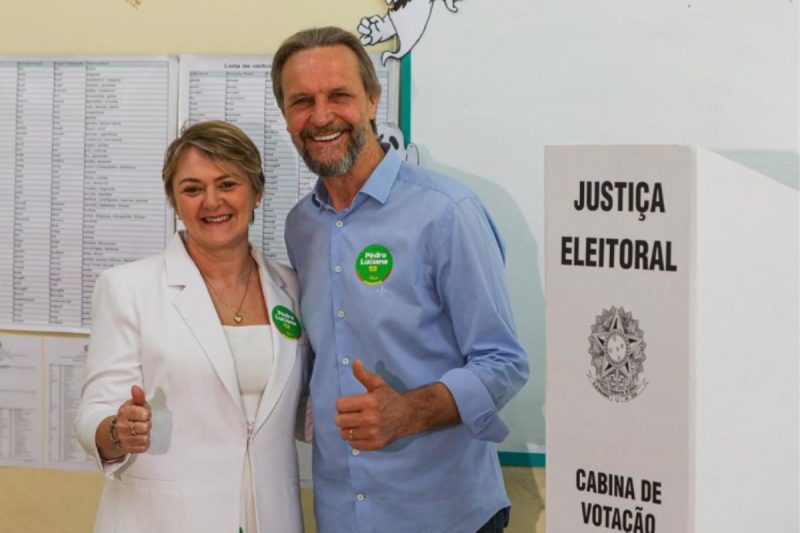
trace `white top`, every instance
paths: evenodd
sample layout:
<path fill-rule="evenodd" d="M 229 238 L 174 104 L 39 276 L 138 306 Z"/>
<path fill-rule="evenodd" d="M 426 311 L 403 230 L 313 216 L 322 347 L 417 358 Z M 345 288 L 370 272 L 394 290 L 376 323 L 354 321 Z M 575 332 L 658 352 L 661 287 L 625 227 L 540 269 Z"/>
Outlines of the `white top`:
<path fill-rule="evenodd" d="M 267 325 L 260 325 L 256 326 L 223 326 L 234 360 L 240 389 L 247 419 L 250 424 L 254 422 L 259 403 L 271 375 L 274 359 L 271 327 Z"/>
<path fill-rule="evenodd" d="M 274 361 L 274 353 L 271 328 L 268 324 L 256 326 L 223 326 L 233 356 L 244 407 L 249 426 L 253 425 L 261 398 L 271 375 Z M 249 449 L 245 459 L 242 481 L 242 492 L 243 496 L 240 526 L 243 533 L 255 533 L 257 529 Z"/>

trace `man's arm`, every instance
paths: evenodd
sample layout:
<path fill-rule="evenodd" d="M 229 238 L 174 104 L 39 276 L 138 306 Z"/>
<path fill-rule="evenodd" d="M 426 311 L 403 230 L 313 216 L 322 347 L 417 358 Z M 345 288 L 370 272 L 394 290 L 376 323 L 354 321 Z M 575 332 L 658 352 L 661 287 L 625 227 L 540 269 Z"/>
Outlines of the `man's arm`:
<path fill-rule="evenodd" d="M 337 415 L 334 422 L 340 429 L 341 438 L 350 441 L 353 448 L 364 451 L 381 449 L 398 439 L 426 431 L 459 423 L 460 419 L 455 401 L 446 386 L 440 382 L 428 385 L 404 393 L 400 393 L 391 388 L 380 376 L 365 369 L 361 360 L 356 360 L 353 365 L 353 374 L 367 389 L 365 394 L 341 397 L 336 402 Z"/>
<path fill-rule="evenodd" d="M 526 382 L 528 374 L 527 355 L 518 340 L 505 281 L 505 260 L 503 243 L 489 215 L 476 197 L 471 196 L 454 203 L 436 227 L 429 254 L 436 259 L 433 272 L 435 286 L 441 301 L 448 314 L 457 346 L 464 360 L 463 367 L 450 369 L 439 379 L 449 390 L 457 406 L 462 423 L 475 439 L 500 442 L 508 435 L 508 429 L 498 413 Z"/>
<path fill-rule="evenodd" d="M 475 439 L 501 442 L 509 432 L 498 412 L 524 384 L 528 374 L 527 357 L 517 338 L 505 285 L 503 251 L 502 244 L 490 219 L 476 198 L 467 198 L 456 204 L 438 227 L 441 231 L 431 243 L 437 253 L 431 255 L 445 259 L 434 264 L 435 283 L 444 307 L 448 312 L 459 349 L 464 359 L 464 366 L 447 371 L 437 382 L 403 393 L 394 390 L 380 377 L 366 370 L 359 361 L 353 366 L 354 375 L 367 389 L 366 394 L 343 397 L 337 401 L 337 423 L 342 438 L 353 441 L 354 448 L 366 450 L 380 449 L 399 438 L 463 422 Z"/>

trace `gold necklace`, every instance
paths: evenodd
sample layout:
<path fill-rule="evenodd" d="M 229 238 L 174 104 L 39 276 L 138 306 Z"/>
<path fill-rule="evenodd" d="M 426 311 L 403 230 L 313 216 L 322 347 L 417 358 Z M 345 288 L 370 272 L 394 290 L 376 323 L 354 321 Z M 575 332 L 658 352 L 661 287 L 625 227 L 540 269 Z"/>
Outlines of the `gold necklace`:
<path fill-rule="evenodd" d="M 213 286 L 205 276 L 199 269 L 202 278 L 214 297 L 222 303 L 229 311 L 233 311 L 234 313 L 232 318 L 235 323 L 240 324 L 244 318 L 240 311 L 248 291 L 253 268 L 253 259 L 248 255 L 248 259 L 249 269 L 245 289 L 238 306 L 235 310 L 225 302 L 213 287 Z"/>

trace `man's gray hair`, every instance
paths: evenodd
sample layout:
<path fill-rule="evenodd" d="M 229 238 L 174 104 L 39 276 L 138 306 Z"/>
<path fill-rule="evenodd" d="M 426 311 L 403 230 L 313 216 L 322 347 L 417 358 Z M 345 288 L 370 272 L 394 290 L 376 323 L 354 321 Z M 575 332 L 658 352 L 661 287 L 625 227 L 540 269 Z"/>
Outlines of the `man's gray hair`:
<path fill-rule="evenodd" d="M 381 86 L 371 59 L 356 36 L 340 28 L 330 26 L 299 31 L 285 40 L 274 55 L 271 70 L 271 77 L 274 96 L 280 109 L 284 113 L 283 90 L 281 76 L 286 63 L 293 54 L 300 51 L 315 48 L 342 45 L 353 51 L 357 58 L 359 71 L 366 93 L 377 101 L 381 93 Z"/>

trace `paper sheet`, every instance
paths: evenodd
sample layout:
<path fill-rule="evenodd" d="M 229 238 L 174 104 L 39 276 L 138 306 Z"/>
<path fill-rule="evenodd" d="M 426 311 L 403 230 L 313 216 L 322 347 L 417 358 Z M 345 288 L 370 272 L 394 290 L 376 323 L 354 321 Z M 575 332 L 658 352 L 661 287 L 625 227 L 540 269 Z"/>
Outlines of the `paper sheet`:
<path fill-rule="evenodd" d="M 95 279 L 103 269 L 161 252 L 172 229 L 172 216 L 165 198 L 160 173 L 164 149 L 175 135 L 177 99 L 177 59 L 164 57 L 78 58 L 0 58 L 0 173 L 10 179 L 0 180 L 0 210 L 12 216 L 12 222 L 0 231 L 0 279 L 11 281 L 0 285 L 0 329 L 86 332 L 90 321 L 90 299 Z"/>
<path fill-rule="evenodd" d="M 52 468 L 95 471 L 96 467 L 94 459 L 85 453 L 77 439 L 74 428 L 74 422 L 79 404 L 82 384 L 85 376 L 85 363 L 88 346 L 88 338 L 73 338 L 45 337 L 44 342 L 45 369 L 46 445 L 45 467 Z"/>
<path fill-rule="evenodd" d="M 40 371 L 41 341 L 40 337 L 16 335 L 0 335 L 0 466 L 13 466 L 36 467 L 42 464 L 40 388 Z"/>

